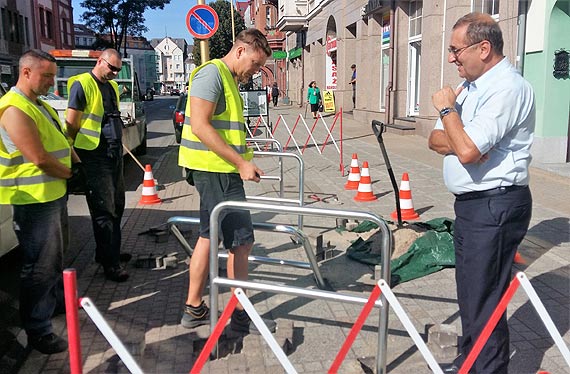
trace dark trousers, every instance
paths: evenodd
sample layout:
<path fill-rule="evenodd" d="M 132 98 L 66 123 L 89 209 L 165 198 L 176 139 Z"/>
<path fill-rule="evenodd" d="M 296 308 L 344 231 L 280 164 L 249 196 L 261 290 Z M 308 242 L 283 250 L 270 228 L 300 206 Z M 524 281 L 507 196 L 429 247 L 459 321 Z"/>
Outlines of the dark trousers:
<path fill-rule="evenodd" d="M 109 155 L 105 148 L 101 146 L 92 151 L 77 149 L 76 150 L 85 168 L 87 176 L 87 189 L 86 198 L 90 212 L 96 245 L 95 260 L 105 267 L 115 267 L 120 265 L 121 233 L 121 221 L 125 205 L 125 189 L 123 171 L 123 162 L 122 153 L 118 153 L 112 156 Z"/>
<path fill-rule="evenodd" d="M 67 195 L 54 201 L 49 202 L 24 205 L 14 205 L 14 213 L 13 218 L 15 230 L 23 257 L 23 263 L 20 275 L 21 286 L 19 311 L 23 326 L 28 336 L 43 336 L 52 332 L 51 318 L 57 304 L 63 302 L 62 287 L 63 255 L 67 240 L 68 219 L 67 208 Z"/>
<path fill-rule="evenodd" d="M 532 208 L 532 199 L 529 188 L 508 191 L 503 194 L 494 196 L 462 201 L 456 200 L 455 205 L 456 218 L 454 232 L 454 239 L 456 259 L 456 278 L 459 309 L 462 325 L 463 335 L 460 347 L 461 361 L 467 356 L 512 279 L 511 271 L 515 254 L 528 229 Z M 507 374 L 509 357 L 509 334 L 506 316 L 503 315 L 475 363 L 470 373 L 489 374 Z"/>

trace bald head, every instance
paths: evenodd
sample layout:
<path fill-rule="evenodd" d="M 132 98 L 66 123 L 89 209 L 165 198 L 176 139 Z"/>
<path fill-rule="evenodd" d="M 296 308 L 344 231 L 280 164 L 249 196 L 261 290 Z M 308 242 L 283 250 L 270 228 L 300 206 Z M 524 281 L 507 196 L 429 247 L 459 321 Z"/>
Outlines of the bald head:
<path fill-rule="evenodd" d="M 25 68 L 37 68 L 42 61 L 46 61 L 54 63 L 57 61 L 53 56 L 46 52 L 37 49 L 33 49 L 26 52 L 20 57 L 19 62 L 19 68 L 20 72 Z"/>
<path fill-rule="evenodd" d="M 485 40 L 489 41 L 493 51 L 496 55 L 503 56 L 503 39 L 501 30 L 497 22 L 488 14 L 473 12 L 461 17 L 455 24 L 452 29 L 453 30 L 466 26 L 465 43 L 469 45 Z"/>

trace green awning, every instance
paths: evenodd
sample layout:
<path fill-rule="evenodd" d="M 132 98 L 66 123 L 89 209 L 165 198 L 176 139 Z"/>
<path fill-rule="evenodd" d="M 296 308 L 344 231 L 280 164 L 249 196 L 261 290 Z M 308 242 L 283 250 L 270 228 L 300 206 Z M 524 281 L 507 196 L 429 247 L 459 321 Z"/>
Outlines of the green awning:
<path fill-rule="evenodd" d="M 301 47 L 297 47 L 297 48 L 290 49 L 288 53 L 289 57 L 290 60 L 301 56 L 302 52 L 302 48 Z"/>
<path fill-rule="evenodd" d="M 285 51 L 273 51 L 273 59 L 277 60 L 282 59 L 286 59 L 287 57 L 287 52 Z"/>

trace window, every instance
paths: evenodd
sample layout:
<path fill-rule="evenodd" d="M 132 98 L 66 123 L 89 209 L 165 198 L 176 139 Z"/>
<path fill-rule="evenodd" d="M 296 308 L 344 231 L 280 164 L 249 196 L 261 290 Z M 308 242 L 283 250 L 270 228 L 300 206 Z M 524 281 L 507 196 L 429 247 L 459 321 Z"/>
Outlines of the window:
<path fill-rule="evenodd" d="M 40 26 L 41 36 L 48 39 L 53 39 L 53 13 L 50 11 L 44 8 L 40 8 Z"/>
<path fill-rule="evenodd" d="M 390 60 L 390 52 L 389 48 L 390 44 L 390 17 L 389 13 L 383 15 L 382 20 L 382 29 L 381 52 L 381 84 L 379 96 L 380 96 L 380 101 L 381 109 L 384 110 L 386 109 L 386 92 L 388 85 L 389 74 Z"/>
<path fill-rule="evenodd" d="M 422 30 L 422 1 L 410 1 L 409 25 L 409 37 L 411 38 L 417 36 L 421 36 Z"/>
<path fill-rule="evenodd" d="M 472 9 L 474 12 L 478 12 L 490 14 L 494 18 L 499 18 L 499 0 L 472 0 Z"/>

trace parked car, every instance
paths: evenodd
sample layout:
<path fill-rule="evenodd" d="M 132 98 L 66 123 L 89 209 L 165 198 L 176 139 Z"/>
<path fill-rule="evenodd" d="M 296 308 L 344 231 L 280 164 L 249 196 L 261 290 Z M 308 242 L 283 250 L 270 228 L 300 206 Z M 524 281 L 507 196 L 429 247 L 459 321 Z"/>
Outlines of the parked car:
<path fill-rule="evenodd" d="M 179 89 L 177 88 L 172 88 L 170 91 L 170 96 L 177 96 L 181 95 L 181 93 Z"/>
<path fill-rule="evenodd" d="M 182 133 L 182 129 L 185 118 L 185 112 L 187 100 L 187 94 L 182 93 L 179 97 L 176 104 L 172 117 L 176 142 L 180 145 Z"/>
<path fill-rule="evenodd" d="M 11 205 L 0 205 L 0 256 L 2 256 L 18 246 L 18 241 L 13 229 L 12 218 L 13 214 Z M 3 84 L 0 84 L 0 97 L 2 97 L 6 92 Z"/>

